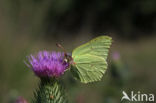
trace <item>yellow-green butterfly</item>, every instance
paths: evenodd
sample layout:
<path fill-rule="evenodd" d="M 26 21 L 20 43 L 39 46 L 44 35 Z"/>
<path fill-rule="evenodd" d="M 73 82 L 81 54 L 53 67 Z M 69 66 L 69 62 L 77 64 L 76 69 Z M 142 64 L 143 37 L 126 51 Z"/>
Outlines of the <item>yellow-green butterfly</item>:
<path fill-rule="evenodd" d="M 96 81 L 100 81 L 107 68 L 107 64 L 106 60 L 108 55 L 109 49 L 112 42 L 112 38 L 108 36 L 100 36 L 88 42 L 87 43 L 80 46 L 72 51 L 72 56 L 68 55 L 65 53 L 66 60 L 68 60 L 69 61 L 71 65 L 71 69 L 70 69 L 73 75 L 76 79 L 81 81 L 83 83 L 87 83 Z"/>

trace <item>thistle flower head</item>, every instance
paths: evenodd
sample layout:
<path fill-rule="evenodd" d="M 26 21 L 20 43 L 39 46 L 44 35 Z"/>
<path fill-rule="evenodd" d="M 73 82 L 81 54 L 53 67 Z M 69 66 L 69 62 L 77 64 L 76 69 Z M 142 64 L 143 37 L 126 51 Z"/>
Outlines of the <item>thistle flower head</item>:
<path fill-rule="evenodd" d="M 15 102 L 16 103 L 27 103 L 27 101 L 22 97 L 18 97 Z"/>
<path fill-rule="evenodd" d="M 65 61 L 64 60 L 64 53 L 58 52 L 52 52 L 44 51 L 40 51 L 36 56 L 30 55 L 28 58 L 28 59 L 30 66 L 29 66 L 34 72 L 37 76 L 42 77 L 58 77 L 62 75 L 68 67 L 69 64 Z"/>
<path fill-rule="evenodd" d="M 120 59 L 120 53 L 116 51 L 114 52 L 113 52 L 112 56 L 113 60 L 117 61 L 118 60 Z"/>

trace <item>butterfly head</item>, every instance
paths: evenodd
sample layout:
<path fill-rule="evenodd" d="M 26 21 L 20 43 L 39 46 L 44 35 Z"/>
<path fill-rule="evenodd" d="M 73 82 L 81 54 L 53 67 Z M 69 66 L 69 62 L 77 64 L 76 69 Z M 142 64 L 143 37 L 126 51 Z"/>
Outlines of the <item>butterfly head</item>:
<path fill-rule="evenodd" d="M 73 59 L 70 53 L 67 53 L 63 46 L 62 45 L 57 43 L 57 45 L 56 43 L 57 47 L 61 48 L 64 52 L 64 62 L 70 63 L 68 64 L 70 65 L 75 65 L 76 64 L 73 60 Z"/>

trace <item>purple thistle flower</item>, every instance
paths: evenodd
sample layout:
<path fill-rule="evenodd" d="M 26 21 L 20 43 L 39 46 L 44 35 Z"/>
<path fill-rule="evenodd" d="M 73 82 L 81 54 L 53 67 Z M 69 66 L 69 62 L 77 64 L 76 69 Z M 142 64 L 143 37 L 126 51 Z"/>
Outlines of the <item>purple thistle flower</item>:
<path fill-rule="evenodd" d="M 19 97 L 17 98 L 15 103 L 27 103 L 27 102 L 23 97 Z"/>
<path fill-rule="evenodd" d="M 120 53 L 116 51 L 114 52 L 113 52 L 112 56 L 113 60 L 117 61 L 118 60 L 120 59 Z"/>
<path fill-rule="evenodd" d="M 64 60 L 65 56 L 64 58 L 64 53 L 58 52 L 54 52 L 43 51 L 39 52 L 36 56 L 30 55 L 28 58 L 28 60 L 31 66 L 27 65 L 27 66 L 31 68 L 37 76 L 42 77 L 58 77 L 62 75 L 63 73 L 64 75 L 65 70 L 68 68 L 69 64 L 65 61 Z"/>

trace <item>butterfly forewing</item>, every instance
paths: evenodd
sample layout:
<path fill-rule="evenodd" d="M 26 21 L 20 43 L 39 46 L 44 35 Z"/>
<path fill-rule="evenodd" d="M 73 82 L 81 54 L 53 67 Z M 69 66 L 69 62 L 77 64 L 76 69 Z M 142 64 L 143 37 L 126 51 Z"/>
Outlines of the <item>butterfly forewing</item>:
<path fill-rule="evenodd" d="M 112 41 L 111 37 L 105 36 L 101 36 L 99 37 L 98 37 L 92 40 L 85 44 L 80 46 L 73 51 L 72 54 L 73 59 L 75 56 L 78 56 L 86 54 L 97 55 L 95 56 L 103 57 L 106 61 L 108 53 L 110 46 L 112 42 Z"/>

